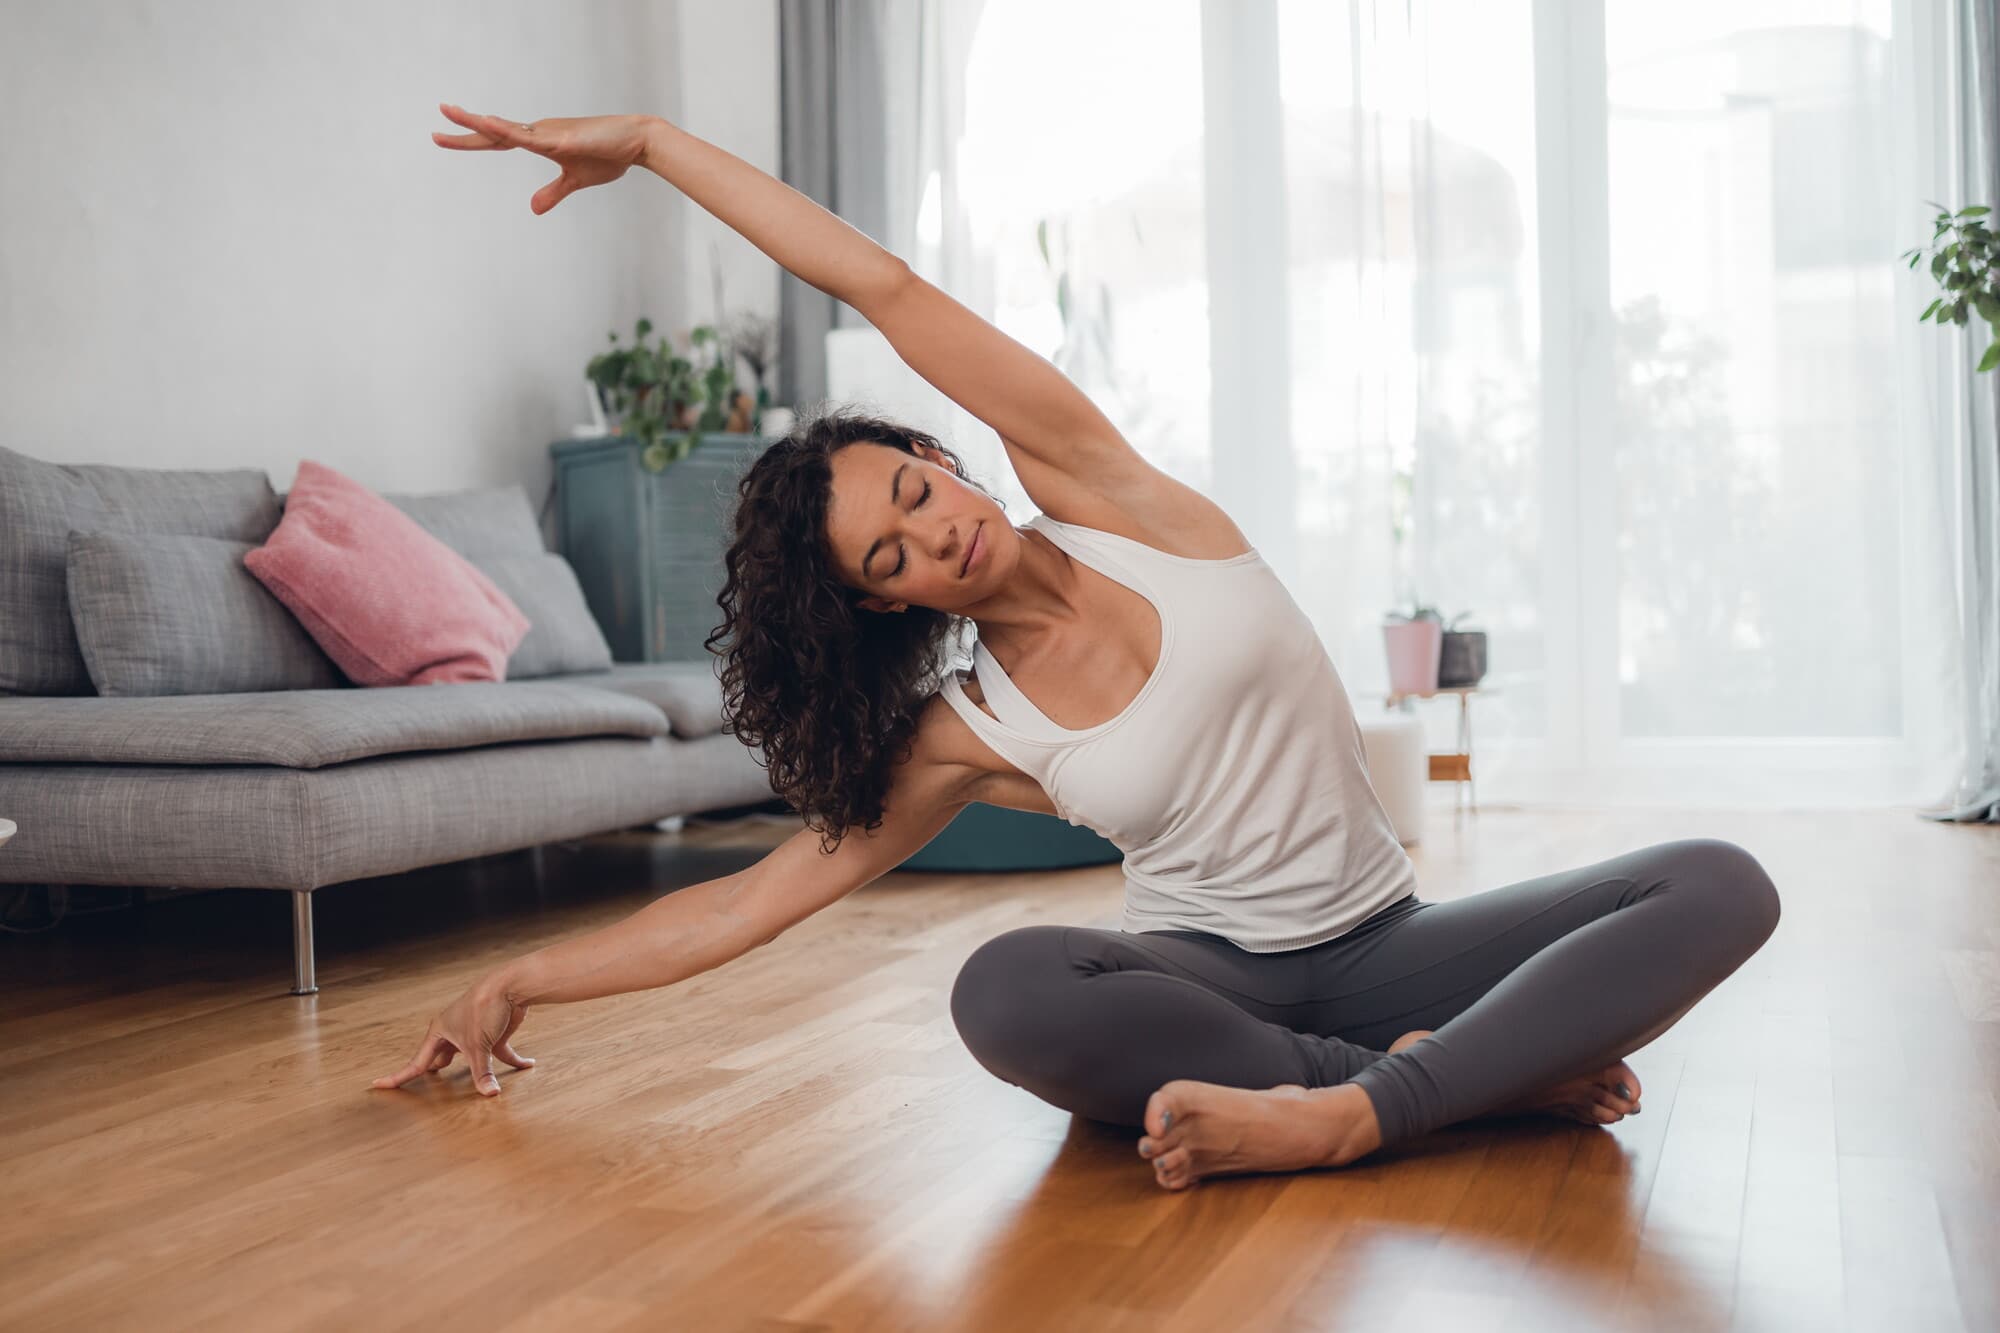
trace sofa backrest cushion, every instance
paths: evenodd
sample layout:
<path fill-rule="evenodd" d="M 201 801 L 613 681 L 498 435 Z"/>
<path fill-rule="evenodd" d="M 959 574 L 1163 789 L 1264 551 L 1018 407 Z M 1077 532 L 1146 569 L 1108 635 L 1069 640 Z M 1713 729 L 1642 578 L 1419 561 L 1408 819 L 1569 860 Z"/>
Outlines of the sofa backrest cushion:
<path fill-rule="evenodd" d="M 206 537 L 109 531 L 69 533 L 68 590 L 70 618 L 97 694 L 104 696 L 156 696 L 343 687 L 348 681 L 297 620 L 243 564 L 253 544 Z"/>
<path fill-rule="evenodd" d="M 0 695 L 89 695 L 94 688 L 72 624 L 67 594 L 68 534 L 73 530 L 169 533 L 254 543 L 264 540 L 279 521 L 279 502 L 264 471 L 253 469 L 206 471 L 53 464 L 0 447 L 0 628 Z"/>
<path fill-rule="evenodd" d="M 521 610 L 531 622 L 528 633 L 507 661 L 506 679 L 526 679 L 609 669 L 612 663 L 611 649 L 586 602 L 573 568 L 561 556 L 546 552 L 488 552 L 467 555 Z"/>

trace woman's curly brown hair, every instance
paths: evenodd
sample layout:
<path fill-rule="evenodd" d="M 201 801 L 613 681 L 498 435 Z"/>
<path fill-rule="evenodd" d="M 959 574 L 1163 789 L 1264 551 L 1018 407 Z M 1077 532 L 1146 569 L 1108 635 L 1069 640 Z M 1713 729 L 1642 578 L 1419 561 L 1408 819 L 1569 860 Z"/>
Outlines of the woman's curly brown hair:
<path fill-rule="evenodd" d="M 903 613 L 875 613 L 858 606 L 865 594 L 845 584 L 837 573 L 825 527 L 832 478 L 831 455 L 852 444 L 873 443 L 915 454 L 917 444 L 939 450 L 957 474 L 976 487 L 957 455 L 929 434 L 852 408 L 834 407 L 801 424 L 758 456 L 739 482 L 724 585 L 716 600 L 725 619 L 704 641 L 710 652 L 721 652 L 725 730 L 762 751 L 773 789 L 821 833 L 821 850 L 831 853 L 854 825 L 870 831 L 880 826 L 894 764 L 908 757 L 923 707 L 944 674 L 962 617 L 912 604 Z"/>

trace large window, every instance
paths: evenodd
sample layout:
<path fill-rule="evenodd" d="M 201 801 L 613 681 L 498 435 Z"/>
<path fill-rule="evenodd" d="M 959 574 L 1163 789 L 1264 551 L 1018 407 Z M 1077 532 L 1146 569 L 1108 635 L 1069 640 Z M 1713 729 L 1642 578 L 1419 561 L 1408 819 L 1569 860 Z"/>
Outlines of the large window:
<path fill-rule="evenodd" d="M 1135 447 L 1157 466 L 1202 490 L 1211 483 L 1206 255 L 1203 204 L 1203 122 L 1200 14 L 1195 0 L 1007 0 L 984 10 L 966 79 L 965 137 L 961 161 L 973 240 L 991 255 L 995 323 L 1054 362 L 1093 396 Z"/>
<path fill-rule="evenodd" d="M 1665 7 L 1613 4 L 1605 13 L 1609 103 L 1609 287 L 1615 345 L 1612 444 L 1616 452 L 1618 709 L 1623 734 L 1635 737 L 1882 737 L 1900 734 L 1894 424 L 1897 384 L 1885 374 L 1899 318 L 1891 284 L 1899 224 L 1917 216 L 1889 195 L 1887 6 L 1836 0 L 1783 4 L 1704 0 Z"/>
<path fill-rule="evenodd" d="M 1920 237 L 1925 210 L 1886 188 L 1909 114 L 1895 102 L 1899 26 L 1891 0 L 1697 0 L 1669 6 L 1563 0 L 1437 0 L 1398 6 L 1304 0 L 1161 0 L 1089 4 L 1012 0 L 985 8 L 965 70 L 964 212 L 991 278 L 996 322 L 1062 365 L 1155 464 L 1224 501 L 1247 531 L 1284 535 L 1286 580 L 1359 701 L 1386 683 L 1379 624 L 1387 610 L 1421 600 L 1487 631 L 1494 696 L 1479 705 L 1488 796 L 1916 799 L 1934 773 L 1909 771 L 1914 690 L 1902 653 L 1919 580 L 1899 466 L 1913 389 L 1891 372 L 1909 318 L 1893 255 Z M 1214 346 L 1211 282 L 1231 280 L 1282 265 L 1237 348 Z M 1283 255 L 1212 254 L 1223 241 L 1274 215 L 1283 217 Z M 1204 171 L 1267 153 L 1276 126 L 1282 165 L 1219 191 Z M 1288 366 L 1281 417 L 1254 413 L 1258 366 Z M 1282 420 L 1281 468 L 1244 438 L 1238 422 Z M 1225 60 L 1228 104 L 1204 100 Z"/>

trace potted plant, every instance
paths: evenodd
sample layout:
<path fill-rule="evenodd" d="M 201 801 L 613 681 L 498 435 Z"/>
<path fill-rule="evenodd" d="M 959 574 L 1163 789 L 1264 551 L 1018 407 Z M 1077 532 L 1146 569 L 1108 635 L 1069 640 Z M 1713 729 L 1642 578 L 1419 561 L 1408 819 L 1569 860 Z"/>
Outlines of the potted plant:
<path fill-rule="evenodd" d="M 1474 613 L 1468 611 L 1454 618 L 1445 626 L 1442 634 L 1437 683 L 1439 689 L 1477 685 L 1487 672 L 1487 635 L 1483 630 L 1461 630 L 1456 627 Z"/>
<path fill-rule="evenodd" d="M 674 351 L 665 336 L 652 345 L 645 341 L 655 326 L 643 316 L 636 323 L 632 347 L 618 347 L 618 333 L 609 333 L 613 349 L 596 355 L 586 366 L 586 377 L 596 386 L 608 416 L 614 421 L 613 432 L 633 439 L 640 445 L 640 461 L 649 471 L 659 472 L 698 446 L 704 430 L 749 430 L 749 397 L 736 389 L 733 361 L 710 326 L 695 326 L 688 335 L 690 352 L 709 351 L 702 366 Z"/>
<path fill-rule="evenodd" d="M 1912 270 L 1928 253 L 1931 274 L 1945 293 L 1931 302 L 1918 319 L 1965 326 L 1969 312 L 1975 312 L 1987 322 L 1992 336 L 1975 370 L 1982 373 L 2000 367 L 2000 272 L 1996 272 L 1996 257 L 2000 255 L 2000 237 L 1982 221 L 1991 211 L 1988 206 L 1974 205 L 1952 212 L 1933 202 L 1930 206 L 1939 210 L 1934 219 L 1934 234 L 1929 246 L 1903 252 Z"/>
<path fill-rule="evenodd" d="M 773 406 L 769 378 L 776 365 L 779 351 L 779 326 L 775 319 L 747 310 L 737 312 L 722 322 L 721 333 L 730 352 L 748 365 L 755 385 L 753 411 L 759 422 L 765 411 Z"/>
<path fill-rule="evenodd" d="M 1383 630 L 1392 692 L 1423 694 L 1437 689 L 1443 631 L 1442 617 L 1434 607 L 1416 601 L 1408 611 L 1392 610 L 1384 621 Z"/>

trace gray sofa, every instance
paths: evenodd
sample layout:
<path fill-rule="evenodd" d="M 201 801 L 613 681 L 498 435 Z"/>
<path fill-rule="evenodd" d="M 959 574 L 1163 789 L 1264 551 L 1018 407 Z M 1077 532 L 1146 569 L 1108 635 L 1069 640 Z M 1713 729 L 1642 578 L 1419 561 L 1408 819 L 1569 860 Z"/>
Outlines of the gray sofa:
<path fill-rule="evenodd" d="M 615 664 L 567 564 L 546 550 L 526 496 L 518 486 L 387 498 L 488 575 L 534 622 L 499 683 L 355 688 L 240 560 L 277 525 L 284 502 L 261 470 L 203 471 L 56 465 L 0 448 L 0 816 L 19 826 L 0 854 L 0 883 L 270 888 L 293 894 L 295 995 L 315 992 L 311 894 L 334 884 L 654 822 L 665 817 L 773 800 L 756 753 L 722 730 L 720 687 L 709 664 Z"/>

